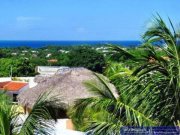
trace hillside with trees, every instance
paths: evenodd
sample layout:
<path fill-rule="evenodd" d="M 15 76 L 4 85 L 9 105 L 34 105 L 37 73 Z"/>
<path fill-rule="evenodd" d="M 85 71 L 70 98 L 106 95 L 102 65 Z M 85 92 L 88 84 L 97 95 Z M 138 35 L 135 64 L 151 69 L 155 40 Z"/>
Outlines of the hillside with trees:
<path fill-rule="evenodd" d="M 96 72 L 102 73 L 104 68 L 106 64 L 106 61 L 104 55 L 101 51 L 97 51 L 96 48 L 88 46 L 74 46 L 70 47 L 52 46 L 46 46 L 48 47 L 39 48 L 35 49 L 35 48 L 26 47 L 8 48 L 1 48 L 0 51 L 0 77 L 4 77 L 11 76 L 15 77 L 22 76 L 32 76 L 36 75 L 35 71 L 35 67 L 38 66 L 59 66 L 80 67 L 84 67 Z"/>

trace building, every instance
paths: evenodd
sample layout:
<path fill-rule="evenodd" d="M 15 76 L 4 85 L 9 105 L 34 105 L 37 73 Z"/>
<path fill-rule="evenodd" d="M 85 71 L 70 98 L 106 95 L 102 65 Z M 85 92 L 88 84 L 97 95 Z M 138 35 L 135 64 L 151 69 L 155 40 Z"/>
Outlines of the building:
<path fill-rule="evenodd" d="M 31 88 L 37 85 L 37 84 L 34 80 L 35 77 L 0 77 L 0 83 L 3 82 L 17 81 L 15 82 L 19 81 L 17 82 L 28 82 L 29 86 L 29 88 Z"/>
<path fill-rule="evenodd" d="M 35 70 L 36 70 L 36 72 L 42 75 L 53 75 L 59 71 L 60 70 L 70 69 L 68 68 L 70 67 L 60 66 L 37 66 Z"/>
<path fill-rule="evenodd" d="M 18 94 L 25 90 L 29 89 L 29 84 L 25 82 L 10 81 L 6 81 L 4 82 L 0 82 L 0 90 L 2 90 L 6 91 L 9 96 L 12 97 L 14 102 L 17 102 L 17 98 Z"/>
<path fill-rule="evenodd" d="M 34 87 L 25 91 L 24 91 L 18 95 L 18 101 L 19 105 L 23 106 L 25 112 L 30 113 L 35 103 L 37 102 L 38 98 L 46 92 L 48 93 L 50 92 L 52 97 L 57 97 L 57 98 L 56 102 L 60 102 L 54 105 L 51 109 L 54 110 L 55 114 L 54 116 L 58 119 L 55 126 L 56 132 L 55 134 L 60 135 L 84 135 L 84 133 L 76 131 L 72 131 L 75 130 L 75 129 L 71 120 L 67 113 L 70 107 L 71 108 L 77 100 L 78 99 L 82 99 L 91 97 L 95 97 L 97 95 L 92 94 L 84 84 L 85 80 L 86 81 L 94 80 L 97 84 L 102 83 L 94 73 L 94 72 L 84 68 L 70 68 L 63 71 L 64 72 L 58 71 L 54 76 L 48 77 L 42 77 L 38 79 L 38 84 Z M 115 86 L 112 84 L 108 84 L 108 87 L 110 87 L 115 97 L 118 97 Z"/>
<path fill-rule="evenodd" d="M 57 63 L 59 61 L 56 59 L 51 59 L 46 61 L 48 61 L 48 63 Z"/>

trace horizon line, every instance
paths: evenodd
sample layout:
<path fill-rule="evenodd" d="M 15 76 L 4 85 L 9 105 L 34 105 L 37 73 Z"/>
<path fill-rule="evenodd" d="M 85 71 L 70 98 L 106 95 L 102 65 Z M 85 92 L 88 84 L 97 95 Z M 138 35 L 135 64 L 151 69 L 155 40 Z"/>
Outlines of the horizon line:
<path fill-rule="evenodd" d="M 123 40 L 13 40 L 9 39 L 11 40 L 0 40 L 0 42 L 3 41 L 141 41 L 143 40 L 137 39 Z"/>

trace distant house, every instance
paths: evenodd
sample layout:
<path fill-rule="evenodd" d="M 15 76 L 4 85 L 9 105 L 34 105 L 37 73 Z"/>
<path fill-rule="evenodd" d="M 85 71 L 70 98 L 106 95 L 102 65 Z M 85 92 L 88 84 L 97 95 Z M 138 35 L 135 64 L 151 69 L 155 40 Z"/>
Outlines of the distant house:
<path fill-rule="evenodd" d="M 51 59 L 46 61 L 48 61 L 48 63 L 57 63 L 59 61 L 56 59 Z"/>
<path fill-rule="evenodd" d="M 11 55 L 16 56 L 18 54 L 16 53 L 11 53 Z"/>
<path fill-rule="evenodd" d="M 48 58 L 53 54 L 50 53 L 46 55 L 46 58 Z"/>
<path fill-rule="evenodd" d="M 14 102 L 17 102 L 17 98 L 18 94 L 25 90 L 29 89 L 29 84 L 25 82 L 21 82 L 11 81 L 7 81 L 5 82 L 0 82 L 0 90 L 2 90 L 6 91 L 9 96 L 12 97 Z"/>
<path fill-rule="evenodd" d="M 28 51 L 27 50 L 23 50 L 22 53 L 27 53 Z"/>
<path fill-rule="evenodd" d="M 60 70 L 70 69 L 68 68 L 70 67 L 62 66 L 37 66 L 36 68 L 36 72 L 42 75 L 53 75 L 59 71 Z"/>
<path fill-rule="evenodd" d="M 59 50 L 59 52 L 64 53 L 69 53 L 69 51 L 64 50 L 60 49 L 62 50 Z"/>
<path fill-rule="evenodd" d="M 38 53 L 38 51 L 34 50 L 30 51 L 33 53 Z"/>

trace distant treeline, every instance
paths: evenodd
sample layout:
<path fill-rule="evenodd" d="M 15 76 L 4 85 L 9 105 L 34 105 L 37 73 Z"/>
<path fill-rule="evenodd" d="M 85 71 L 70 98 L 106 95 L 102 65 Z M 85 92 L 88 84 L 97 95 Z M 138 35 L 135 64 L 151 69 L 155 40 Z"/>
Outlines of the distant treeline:
<path fill-rule="evenodd" d="M 34 48 L 22 46 L 23 47 L 9 48 L 0 48 L 0 77 L 4 77 L 9 76 L 12 74 L 12 76 L 16 77 L 17 76 L 32 76 L 36 75 L 35 71 L 35 67 L 38 66 L 59 66 L 80 67 L 84 67 L 96 72 L 102 73 L 106 66 L 107 67 L 109 62 L 114 60 L 119 61 L 125 62 L 129 62 L 126 57 L 122 57 L 122 54 L 114 55 L 110 55 L 108 54 L 108 50 L 109 46 L 106 45 L 102 46 L 91 46 L 83 45 L 81 46 L 48 46 L 40 48 Z M 128 48 L 123 48 L 126 50 L 132 53 L 135 57 L 140 57 L 146 53 L 148 53 L 144 50 L 143 46 L 138 46 L 140 47 Z M 159 55 L 161 55 L 162 51 L 159 51 Z M 132 66 L 133 68 L 133 63 Z"/>
<path fill-rule="evenodd" d="M 35 73 L 35 67 L 38 66 L 61 66 L 80 67 L 85 67 L 91 70 L 98 72 L 102 72 L 103 68 L 105 65 L 105 59 L 104 55 L 102 51 L 98 51 L 98 46 L 48 46 L 40 48 L 34 48 L 23 46 L 22 47 L 8 48 L 0 48 L 0 77 L 3 77 L 10 76 L 12 71 L 12 76 L 33 76 L 38 73 Z"/>

